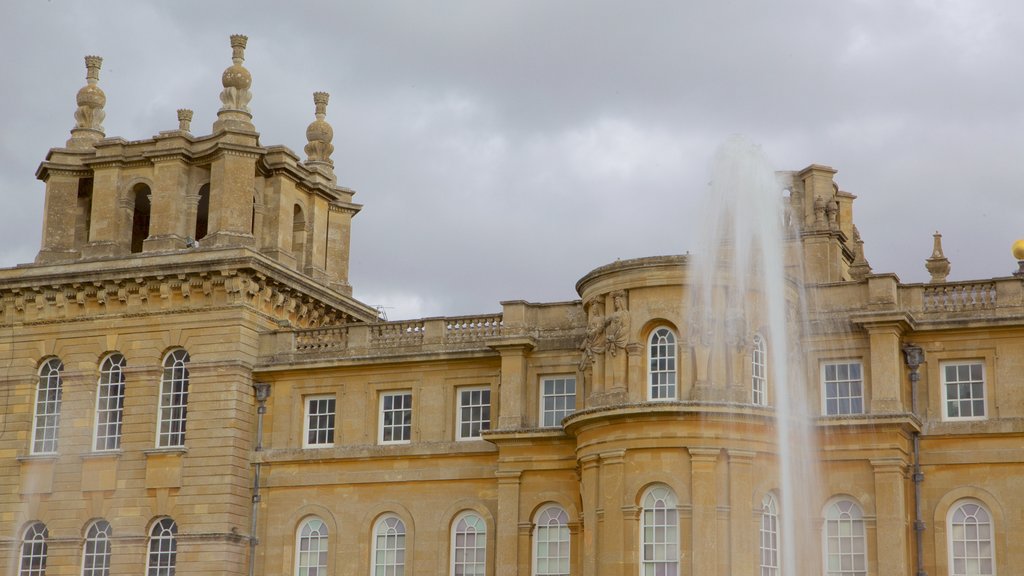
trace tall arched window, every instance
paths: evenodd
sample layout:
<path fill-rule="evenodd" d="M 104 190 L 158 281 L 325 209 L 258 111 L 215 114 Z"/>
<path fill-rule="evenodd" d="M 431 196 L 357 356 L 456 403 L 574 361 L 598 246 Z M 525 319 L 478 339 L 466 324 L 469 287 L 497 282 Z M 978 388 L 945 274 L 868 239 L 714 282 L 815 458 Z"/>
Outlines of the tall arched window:
<path fill-rule="evenodd" d="M 995 565 L 994 534 L 991 514 L 980 502 L 973 500 L 965 500 L 956 503 L 948 515 L 949 576 L 962 576 L 971 575 L 990 576 L 995 574 Z"/>
<path fill-rule="evenodd" d="M 107 356 L 101 364 L 96 398 L 94 451 L 120 450 L 123 411 L 124 391 L 124 377 L 125 357 L 119 353 L 114 353 Z"/>
<path fill-rule="evenodd" d="M 534 536 L 534 555 L 533 572 L 534 576 L 570 576 L 570 534 L 568 526 L 568 516 L 564 509 L 553 504 L 539 511 L 535 519 Z"/>
<path fill-rule="evenodd" d="M 779 522 L 777 501 L 773 494 L 769 493 L 764 496 L 762 503 L 760 529 L 760 576 L 779 576 L 779 571 Z"/>
<path fill-rule="evenodd" d="M 151 205 L 149 187 L 141 183 L 135 185 L 131 192 L 133 201 L 132 232 L 130 250 L 133 253 L 139 253 L 143 251 L 143 241 L 149 237 Z"/>
<path fill-rule="evenodd" d="M 648 489 L 643 499 L 641 537 L 641 576 L 674 576 L 678 575 L 679 545 L 677 500 L 673 491 L 667 486 L 659 485 Z"/>
<path fill-rule="evenodd" d="M 296 266 L 299 271 L 303 270 L 305 266 L 305 250 L 306 228 L 306 221 L 301 205 L 295 204 L 293 208 L 292 247 L 292 252 L 296 260 Z"/>
<path fill-rule="evenodd" d="M 202 184 L 198 192 L 198 198 L 196 214 L 196 219 L 194 235 L 194 239 L 198 241 L 202 239 L 208 235 L 209 221 L 210 193 L 210 184 Z"/>
<path fill-rule="evenodd" d="M 649 362 L 649 378 L 648 399 L 653 400 L 675 400 L 677 396 L 676 336 L 668 327 L 662 327 L 653 331 L 650 337 L 648 350 Z"/>
<path fill-rule="evenodd" d="M 110 544 L 111 526 L 107 521 L 101 519 L 92 523 L 87 530 L 83 551 L 82 576 L 110 576 L 110 564 L 111 548 Z"/>
<path fill-rule="evenodd" d="M 163 518 L 152 526 L 148 548 L 146 576 L 174 576 L 176 567 L 176 559 L 177 547 L 176 543 L 177 527 L 175 522 L 169 518 Z"/>
<path fill-rule="evenodd" d="M 379 519 L 374 528 L 373 555 L 373 576 L 404 576 L 405 556 L 405 542 L 406 532 L 404 522 L 396 516 L 389 515 Z"/>
<path fill-rule="evenodd" d="M 752 404 L 760 406 L 767 406 L 767 353 L 765 341 L 761 335 L 757 334 L 753 337 L 751 349 L 752 389 Z"/>
<path fill-rule="evenodd" d="M 44 523 L 36 522 L 29 526 L 24 533 L 21 547 L 19 576 L 45 576 L 47 560 L 47 550 L 48 530 Z"/>
<path fill-rule="evenodd" d="M 451 549 L 451 576 L 484 576 L 486 572 L 486 527 L 483 519 L 477 514 L 471 512 L 460 515 L 452 526 Z"/>
<path fill-rule="evenodd" d="M 867 557 L 865 529 L 862 510 L 857 503 L 849 499 L 839 499 L 830 504 L 826 509 L 823 536 L 825 568 L 826 576 L 867 576 Z"/>
<path fill-rule="evenodd" d="M 58 436 L 61 416 L 62 394 L 62 378 L 63 364 L 58 358 L 52 358 L 40 366 L 34 410 L 32 442 L 32 454 L 49 454 L 56 453 L 58 449 Z"/>
<path fill-rule="evenodd" d="M 159 407 L 159 417 L 157 447 L 179 447 L 184 446 L 186 427 L 187 405 L 189 385 L 189 372 L 188 363 L 190 359 L 189 354 L 184 349 L 178 349 L 168 353 L 164 360 Z"/>
<path fill-rule="evenodd" d="M 297 532 L 296 538 L 295 575 L 300 576 L 326 576 L 328 564 L 328 531 L 324 522 L 319 518 L 311 517 L 302 522 Z"/>

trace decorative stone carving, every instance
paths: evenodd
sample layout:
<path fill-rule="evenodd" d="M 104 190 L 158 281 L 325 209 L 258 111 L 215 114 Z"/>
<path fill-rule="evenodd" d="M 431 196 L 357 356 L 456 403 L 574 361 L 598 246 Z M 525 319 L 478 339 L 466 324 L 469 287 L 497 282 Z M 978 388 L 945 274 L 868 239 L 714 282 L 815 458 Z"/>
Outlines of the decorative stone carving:
<path fill-rule="evenodd" d="M 611 293 L 613 304 L 613 311 L 606 321 L 606 334 L 607 350 L 612 356 L 616 356 L 618 350 L 624 350 L 628 343 L 631 324 L 631 318 L 625 302 L 625 292 L 621 290 Z"/>
<path fill-rule="evenodd" d="M 179 124 L 179 130 L 183 132 L 190 132 L 190 126 L 193 116 L 193 111 L 188 109 L 177 109 L 177 117 Z"/>
<path fill-rule="evenodd" d="M 815 230 L 825 230 L 827 225 L 826 220 L 826 202 L 822 197 L 817 196 L 814 201 L 814 214 L 815 218 L 814 223 Z"/>
<path fill-rule="evenodd" d="M 588 318 L 586 335 L 580 347 L 582 354 L 579 366 L 580 371 L 584 371 L 592 366 L 597 356 L 604 353 L 606 344 L 605 331 L 606 322 L 603 314 L 604 302 L 603 297 L 596 297 L 587 305 Z"/>
<path fill-rule="evenodd" d="M 304 149 L 307 155 L 307 163 L 323 163 L 333 167 L 333 162 L 330 157 L 334 149 L 332 142 L 333 138 L 333 127 L 325 120 L 326 114 L 326 109 L 329 99 L 329 94 L 325 92 L 315 92 L 313 96 L 315 107 L 315 120 L 307 127 L 306 134 L 308 142 Z"/>
<path fill-rule="evenodd" d="M 247 36 L 237 34 L 231 36 L 232 58 L 233 64 L 222 73 L 222 81 L 223 89 L 220 96 L 223 105 L 221 110 L 237 110 L 250 113 L 248 105 L 252 96 L 250 90 L 252 80 L 250 72 L 242 65 L 244 61 L 244 53 L 247 43 Z"/>
<path fill-rule="evenodd" d="M 837 216 L 839 208 L 837 203 L 834 199 L 827 202 L 825 210 L 826 212 L 828 223 L 829 230 L 838 230 L 838 223 Z"/>
<path fill-rule="evenodd" d="M 941 283 L 946 282 L 950 269 L 950 261 L 944 256 L 941 243 L 941 235 L 937 230 L 933 236 L 933 251 L 931 256 L 926 261 L 926 269 L 931 275 L 930 283 Z"/>
<path fill-rule="evenodd" d="M 102 123 L 105 118 L 104 108 L 106 101 L 105 92 L 98 86 L 99 74 L 102 63 L 102 57 L 89 55 L 84 58 L 87 70 L 86 85 L 79 90 L 76 96 L 77 109 L 74 114 L 76 122 L 74 127 L 71 131 L 71 138 L 66 144 L 71 148 L 81 148 L 90 146 L 94 142 L 101 139 L 105 136 Z"/>
<path fill-rule="evenodd" d="M 849 273 L 852 280 L 858 281 L 862 280 L 871 274 L 872 270 L 864 255 L 863 247 L 864 243 L 855 224 L 853 227 L 854 251 L 854 259 L 850 266 Z"/>

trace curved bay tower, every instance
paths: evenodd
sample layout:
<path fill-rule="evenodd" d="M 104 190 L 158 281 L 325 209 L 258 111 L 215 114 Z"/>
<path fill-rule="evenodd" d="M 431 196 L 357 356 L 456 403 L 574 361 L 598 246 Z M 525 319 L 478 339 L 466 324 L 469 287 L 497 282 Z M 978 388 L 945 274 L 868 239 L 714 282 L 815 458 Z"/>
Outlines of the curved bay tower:
<path fill-rule="evenodd" d="M 46 184 L 42 245 L 35 262 L 0 271 L 0 349 L 4 360 L 0 447 L 0 570 L 9 575 L 330 575 L 631 576 L 1011 574 L 1024 558 L 1012 535 L 1024 531 L 1024 272 L 974 281 L 950 281 L 939 235 L 925 262 L 932 281 L 914 285 L 869 268 L 853 218 L 854 196 L 837 187 L 834 169 L 818 165 L 779 175 L 785 194 L 785 328 L 774 331 L 760 315 L 724 316 L 719 332 L 702 329 L 690 257 L 664 256 L 618 261 L 585 274 L 576 286 L 580 300 L 553 303 L 503 302 L 493 314 L 387 322 L 353 296 L 348 277 L 350 225 L 361 208 L 334 174 L 327 94 L 316 92 L 304 159 L 285 147 L 261 145 L 250 109 L 252 78 L 244 66 L 245 36 L 231 37 L 232 63 L 222 74 L 221 108 L 209 135 L 193 135 L 190 110 L 178 110 L 178 128 L 135 142 L 105 135 L 99 57 L 86 57 L 87 83 L 79 92 L 70 140 L 51 150 L 35 175 Z M 810 446 L 810 483 L 783 484 L 788 443 Z M 780 413 L 799 400 L 802 433 L 779 442 Z M 756 311 L 765 308 L 766 289 L 746 284 L 738 298 Z M 721 272 L 713 289 L 723 300 L 738 284 Z M 785 387 L 774 365 L 788 345 Z"/>

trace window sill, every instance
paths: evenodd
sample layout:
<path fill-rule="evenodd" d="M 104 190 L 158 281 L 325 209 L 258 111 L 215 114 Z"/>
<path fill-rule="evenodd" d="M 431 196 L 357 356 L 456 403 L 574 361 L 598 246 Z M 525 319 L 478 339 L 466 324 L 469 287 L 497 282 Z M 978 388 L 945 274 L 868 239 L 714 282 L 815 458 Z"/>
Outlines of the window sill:
<path fill-rule="evenodd" d="M 82 460 L 105 459 L 103 458 L 119 459 L 122 454 L 122 450 L 110 450 L 106 451 L 95 451 L 81 454 L 80 457 Z"/>
<path fill-rule="evenodd" d="M 163 455 L 186 454 L 188 451 L 186 447 L 163 447 L 161 448 L 155 448 L 142 451 L 146 457 Z"/>
<path fill-rule="evenodd" d="M 60 457 L 59 453 L 47 453 L 45 454 L 33 454 L 17 456 L 16 460 L 20 462 L 41 461 L 56 461 Z"/>

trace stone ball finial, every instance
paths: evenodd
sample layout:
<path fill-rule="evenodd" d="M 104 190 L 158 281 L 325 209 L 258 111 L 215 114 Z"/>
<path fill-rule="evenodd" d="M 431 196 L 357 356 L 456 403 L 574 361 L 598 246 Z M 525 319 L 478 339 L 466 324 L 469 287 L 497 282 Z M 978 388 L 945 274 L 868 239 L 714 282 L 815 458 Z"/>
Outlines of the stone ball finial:
<path fill-rule="evenodd" d="M 1012 245 L 1012 254 L 1018 261 L 1018 270 L 1013 273 L 1013 276 L 1024 277 L 1024 239 L 1019 239 Z"/>
<path fill-rule="evenodd" d="M 926 261 L 926 269 L 931 275 L 930 283 L 939 283 L 946 282 L 951 267 L 950 262 L 944 255 L 941 242 L 941 235 L 937 230 L 933 236 L 933 251 L 931 256 Z"/>
<path fill-rule="evenodd" d="M 105 94 L 98 84 L 102 58 L 98 56 L 90 55 L 84 57 L 87 72 L 86 77 L 86 84 L 76 93 L 76 100 L 77 108 L 74 115 L 76 122 L 72 131 L 72 137 L 67 144 L 72 147 L 88 146 L 92 142 L 100 139 L 104 136 L 102 123 L 105 118 L 105 113 L 103 109 L 106 103 L 106 98 Z"/>
<path fill-rule="evenodd" d="M 247 35 L 231 35 L 232 57 L 233 64 L 224 70 L 222 77 L 223 92 L 219 95 L 223 105 L 221 110 L 237 110 L 249 113 L 248 103 L 251 99 L 250 89 L 252 80 L 250 72 L 242 64 L 244 60 L 244 51 L 247 44 Z"/>
<path fill-rule="evenodd" d="M 190 124 L 192 120 L 193 116 L 193 111 L 188 109 L 177 109 L 177 117 L 179 124 L 179 130 L 185 132 L 190 132 Z"/>
<path fill-rule="evenodd" d="M 307 154 L 307 162 L 321 162 L 333 166 L 333 162 L 330 157 L 334 149 L 332 144 L 333 136 L 333 127 L 325 120 L 326 114 L 326 109 L 329 99 L 329 94 L 325 92 L 314 92 L 313 97 L 315 108 L 315 120 L 307 126 L 306 135 L 308 142 L 304 149 Z"/>

